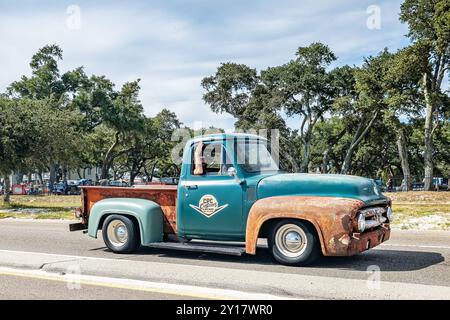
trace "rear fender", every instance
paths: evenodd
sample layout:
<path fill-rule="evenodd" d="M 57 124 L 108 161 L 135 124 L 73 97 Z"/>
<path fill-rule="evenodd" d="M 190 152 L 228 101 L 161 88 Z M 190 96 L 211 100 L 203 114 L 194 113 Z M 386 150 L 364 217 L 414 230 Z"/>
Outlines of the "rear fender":
<path fill-rule="evenodd" d="M 141 244 L 145 245 L 154 242 L 162 241 L 163 237 L 163 213 L 161 207 L 156 203 L 149 200 L 134 198 L 108 198 L 97 202 L 91 209 L 89 217 L 88 232 L 89 236 L 97 238 L 98 229 L 103 227 L 99 224 L 107 216 L 113 214 L 131 216 L 135 218 L 138 221 L 141 240 Z"/>

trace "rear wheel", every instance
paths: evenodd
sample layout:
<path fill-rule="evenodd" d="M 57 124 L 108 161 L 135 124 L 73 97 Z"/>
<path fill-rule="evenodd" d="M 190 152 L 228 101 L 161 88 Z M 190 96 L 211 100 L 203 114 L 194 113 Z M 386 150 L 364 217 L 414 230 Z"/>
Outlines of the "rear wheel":
<path fill-rule="evenodd" d="M 116 253 L 130 253 L 135 251 L 140 245 L 139 231 L 138 231 L 137 227 L 131 219 L 127 217 L 119 215 L 109 215 L 104 222 L 102 229 L 103 238 L 106 245 L 109 249 Z"/>
<path fill-rule="evenodd" d="M 286 219 L 278 222 L 273 225 L 268 240 L 269 248 L 274 259 L 281 264 L 289 265 L 304 266 L 313 262 L 320 256 L 320 246 L 314 229 L 308 224 L 301 221 L 290 219 Z"/>

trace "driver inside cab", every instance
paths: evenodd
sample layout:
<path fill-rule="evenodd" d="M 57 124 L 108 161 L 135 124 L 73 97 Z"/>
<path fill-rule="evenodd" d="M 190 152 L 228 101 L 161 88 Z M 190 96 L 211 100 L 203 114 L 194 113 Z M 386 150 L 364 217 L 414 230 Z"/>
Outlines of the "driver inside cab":
<path fill-rule="evenodd" d="M 194 166 L 193 175 L 226 175 L 228 168 L 233 165 L 227 164 L 227 159 L 224 148 L 222 144 L 214 143 L 206 144 L 201 141 L 197 145 L 194 150 L 193 158 L 194 162 Z"/>

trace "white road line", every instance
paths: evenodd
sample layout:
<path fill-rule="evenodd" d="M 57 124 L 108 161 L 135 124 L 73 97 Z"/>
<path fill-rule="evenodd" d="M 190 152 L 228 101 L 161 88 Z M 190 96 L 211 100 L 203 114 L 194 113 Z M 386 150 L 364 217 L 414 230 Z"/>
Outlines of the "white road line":
<path fill-rule="evenodd" d="M 395 244 L 387 244 L 384 243 L 379 246 L 401 247 L 406 247 L 419 248 L 423 248 L 428 249 L 426 248 L 433 249 L 450 249 L 450 246 L 443 246 L 425 245 L 413 245 Z"/>
<path fill-rule="evenodd" d="M 44 224 L 46 223 L 50 225 L 53 224 L 62 224 L 75 223 L 80 222 L 80 220 L 72 219 L 42 219 L 22 218 L 18 218 L 11 217 L 7 218 L 4 218 L 0 220 L 0 224 L 2 222 L 7 222 L 20 223 L 24 222 L 27 223 L 34 223 L 32 224 L 40 223 Z M 4 210 L 0 210 L 1 211 L 6 211 Z"/>
<path fill-rule="evenodd" d="M 58 254 L 39 252 L 18 251 L 14 250 L 4 250 L 0 249 L 0 253 L 10 253 L 36 255 L 42 255 L 50 257 L 55 257 L 60 258 L 60 257 L 64 258 L 75 259 L 98 260 L 107 261 L 119 261 L 117 260 L 124 261 L 134 261 L 136 260 L 122 259 L 106 258 L 96 257 L 82 256 L 70 255 L 62 254 Z"/>
<path fill-rule="evenodd" d="M 185 296 L 204 299 L 237 300 L 273 300 L 286 299 L 288 298 L 267 294 L 253 293 L 233 290 L 202 287 L 165 283 L 161 283 L 130 279 L 116 278 L 74 274 L 61 274 L 51 273 L 40 270 L 28 270 L 0 267 L 0 275 L 12 276 L 29 278 L 41 280 L 64 282 L 67 284 L 68 290 L 77 290 L 77 285 L 84 285 L 97 286 L 120 289 L 149 292 L 179 296 Z"/>

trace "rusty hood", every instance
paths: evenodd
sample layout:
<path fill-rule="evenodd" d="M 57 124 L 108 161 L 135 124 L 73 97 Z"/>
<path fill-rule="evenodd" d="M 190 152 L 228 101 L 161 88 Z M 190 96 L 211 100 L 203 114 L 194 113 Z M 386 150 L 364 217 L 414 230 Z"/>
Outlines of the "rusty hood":
<path fill-rule="evenodd" d="M 374 181 L 371 179 L 355 176 L 345 175 L 319 174 L 310 174 L 294 173 L 292 174 L 278 174 L 266 177 L 260 180 L 258 184 L 257 193 L 259 199 L 275 196 L 297 195 L 308 196 L 322 196 L 358 199 L 366 203 L 366 205 L 386 203 L 388 200 L 380 191 Z"/>

